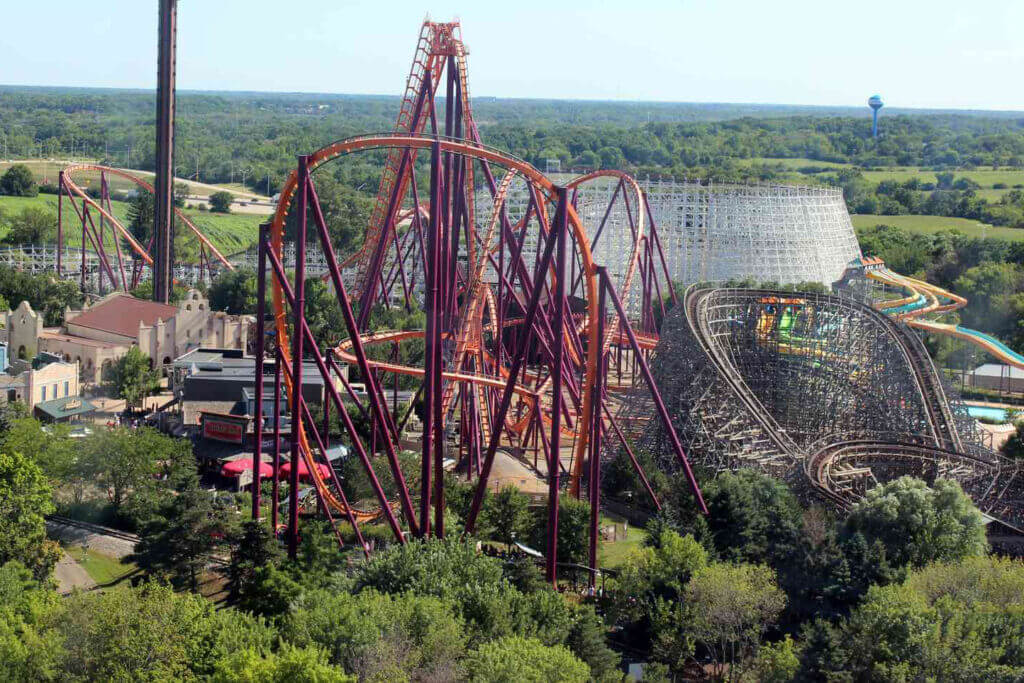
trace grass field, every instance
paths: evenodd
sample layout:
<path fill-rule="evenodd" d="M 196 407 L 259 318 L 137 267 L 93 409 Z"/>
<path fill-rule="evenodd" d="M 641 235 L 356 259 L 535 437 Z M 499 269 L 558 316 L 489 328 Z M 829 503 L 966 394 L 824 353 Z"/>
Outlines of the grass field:
<path fill-rule="evenodd" d="M 224 255 L 244 250 L 256 242 L 260 223 L 265 217 L 253 214 L 219 214 L 187 209 L 183 212 L 211 241 Z M 56 217 L 58 200 L 55 195 L 41 194 L 35 197 L 14 197 L 0 196 L 0 210 L 9 215 L 19 213 L 24 207 L 37 207 L 49 211 Z M 81 229 L 75 229 L 77 218 L 65 198 L 64 215 L 67 244 L 72 245 L 81 245 Z M 113 201 L 111 205 L 113 216 L 125 224 L 129 203 Z M 0 239 L 4 236 L 6 226 L 0 229 Z"/>
<path fill-rule="evenodd" d="M 1024 241 L 1024 229 L 987 226 L 977 221 L 962 218 L 918 215 L 903 215 L 895 216 L 860 214 L 850 216 L 855 228 L 872 227 L 879 224 L 890 225 L 919 233 L 932 233 L 954 229 L 972 237 L 1000 238 L 1012 241 Z"/>
<path fill-rule="evenodd" d="M 769 165 L 780 165 L 787 169 L 796 170 L 800 168 L 813 166 L 814 167 L 841 168 L 847 166 L 847 164 L 817 160 L 805 158 L 768 158 L 758 157 L 747 159 L 738 159 L 737 162 L 743 165 L 752 165 L 756 164 Z"/>
<path fill-rule="evenodd" d="M 644 545 L 648 533 L 642 528 L 629 525 L 627 538 L 611 542 L 604 541 L 600 543 L 598 552 L 599 566 L 613 569 L 621 566 L 628 556 Z M 620 516 L 603 513 L 600 519 L 600 527 L 605 527 L 614 523 L 618 528 L 619 535 L 623 530 L 623 520 Z"/>
<path fill-rule="evenodd" d="M 125 562 L 98 552 L 94 550 L 87 550 L 81 546 L 71 545 L 64 548 L 67 553 L 81 566 L 97 584 L 103 586 L 115 583 L 138 570 L 137 566 L 133 563 Z"/>
<path fill-rule="evenodd" d="M 993 189 L 993 185 L 997 183 L 1005 183 L 1010 189 L 1016 184 L 1024 184 L 1024 170 L 1016 169 L 977 169 L 973 170 L 959 170 L 953 171 L 954 177 L 966 177 L 978 183 L 984 189 Z M 901 167 L 888 170 L 864 171 L 863 175 L 870 182 L 875 183 L 889 179 L 896 180 L 902 182 L 912 178 L 916 178 L 923 182 L 937 183 L 936 172 L 912 167 Z"/>
<path fill-rule="evenodd" d="M 58 172 L 72 163 L 98 164 L 97 160 L 77 160 L 73 162 L 62 160 L 21 160 L 19 161 L 0 161 L 0 174 L 15 163 L 27 165 L 32 171 L 37 182 L 54 184 L 58 183 Z M 187 185 L 191 194 L 205 196 L 212 192 L 211 188 L 224 189 L 244 197 L 255 197 L 259 196 L 240 183 L 211 185 L 197 184 L 182 178 L 176 178 L 175 182 Z M 99 187 L 100 173 L 83 171 L 75 175 L 75 182 L 84 189 L 90 187 Z M 129 180 L 111 174 L 108 178 L 108 183 L 112 192 L 134 190 L 137 186 Z M 139 177 L 152 185 L 155 177 L 152 172 L 130 169 L 130 173 Z"/>
<path fill-rule="evenodd" d="M 1015 185 L 1024 185 L 1024 169 L 1007 168 L 990 169 L 958 170 L 952 171 L 955 178 L 966 177 L 978 183 L 982 189 L 978 191 L 979 196 L 993 202 L 997 201 L 1005 194 L 1013 189 Z M 803 158 L 752 158 L 735 160 L 742 165 L 749 166 L 754 164 L 779 165 L 793 173 L 787 175 L 786 180 L 813 177 L 795 173 L 800 168 L 809 167 L 821 167 L 833 169 L 851 167 L 851 165 Z M 887 169 L 863 171 L 864 178 L 871 183 L 875 184 L 885 180 L 895 180 L 901 182 L 914 178 L 922 182 L 937 183 L 937 177 L 935 171 L 914 167 L 895 167 Z M 994 184 L 1005 184 L 1006 188 L 994 189 Z"/>

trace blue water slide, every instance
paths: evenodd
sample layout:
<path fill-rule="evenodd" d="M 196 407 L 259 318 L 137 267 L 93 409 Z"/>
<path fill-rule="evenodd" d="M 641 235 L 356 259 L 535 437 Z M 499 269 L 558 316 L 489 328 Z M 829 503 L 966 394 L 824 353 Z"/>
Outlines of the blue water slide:
<path fill-rule="evenodd" d="M 1019 363 L 1024 364 L 1024 356 L 1014 351 L 1005 344 L 992 336 L 976 330 L 957 325 L 956 330 L 963 334 L 984 340 L 1001 351 L 1006 357 L 1011 358 Z"/>

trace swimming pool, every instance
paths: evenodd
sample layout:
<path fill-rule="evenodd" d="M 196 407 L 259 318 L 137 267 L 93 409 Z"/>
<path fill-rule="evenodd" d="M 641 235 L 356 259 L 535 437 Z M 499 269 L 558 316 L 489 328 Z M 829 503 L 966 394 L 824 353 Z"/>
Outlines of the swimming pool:
<path fill-rule="evenodd" d="M 989 407 L 985 406 L 967 405 L 968 412 L 971 417 L 978 418 L 985 418 L 993 420 L 1006 421 L 1006 411 L 1001 408 Z"/>

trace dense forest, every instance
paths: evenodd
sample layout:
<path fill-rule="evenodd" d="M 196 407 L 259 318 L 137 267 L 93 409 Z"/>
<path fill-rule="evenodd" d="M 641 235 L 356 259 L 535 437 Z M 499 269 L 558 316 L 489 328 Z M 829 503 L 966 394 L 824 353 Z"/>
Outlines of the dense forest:
<path fill-rule="evenodd" d="M 510 100 L 482 98 L 474 102 L 474 113 L 484 140 L 543 168 L 548 159 L 559 159 L 563 168 L 617 167 L 644 173 L 694 177 L 740 173 L 734 160 L 769 158 L 798 158 L 871 167 L 909 165 L 943 168 L 1007 166 L 1024 169 L 1024 116 L 940 113 L 887 115 L 880 138 L 871 138 L 865 111 L 806 107 Z M 181 93 L 178 100 L 178 174 L 207 182 L 241 181 L 258 190 L 277 187 L 296 156 L 348 135 L 391 129 L 398 106 L 398 98 L 372 96 Z M 144 170 L 153 169 L 153 94 L 139 91 L 64 90 L 0 87 L 0 145 L 5 157 L 89 157 Z M 772 173 L 769 166 L 754 173 Z"/>

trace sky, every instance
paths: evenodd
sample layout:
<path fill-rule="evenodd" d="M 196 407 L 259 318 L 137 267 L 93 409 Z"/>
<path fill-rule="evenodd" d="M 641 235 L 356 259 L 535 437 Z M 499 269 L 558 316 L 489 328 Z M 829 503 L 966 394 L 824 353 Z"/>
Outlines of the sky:
<path fill-rule="evenodd" d="M 892 107 L 1024 110 L 1024 0 L 856 0 L 622 0 L 520 1 L 292 0 L 179 0 L 178 89 L 379 94 L 401 95 L 421 23 L 428 14 L 434 21 L 460 20 L 469 50 L 470 91 L 473 95 L 524 98 L 641 100 L 861 106 L 876 91 Z M 157 0 L 51 0 L 47 2 L 4 2 L 0 35 L 0 84 L 154 88 L 156 73 Z"/>

